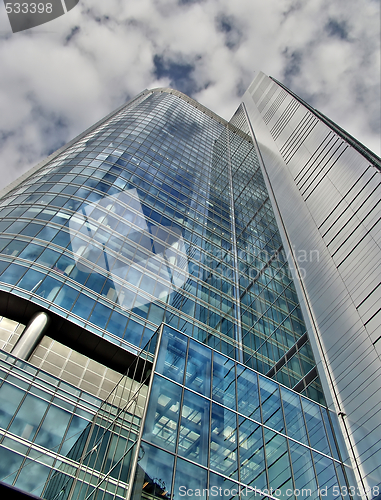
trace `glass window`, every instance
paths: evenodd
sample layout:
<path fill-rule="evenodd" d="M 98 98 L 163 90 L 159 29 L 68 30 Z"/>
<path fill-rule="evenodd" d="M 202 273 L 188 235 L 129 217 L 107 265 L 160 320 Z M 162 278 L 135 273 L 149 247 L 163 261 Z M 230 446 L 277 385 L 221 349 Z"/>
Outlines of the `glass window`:
<path fill-rule="evenodd" d="M 302 397 L 301 399 L 308 431 L 308 435 L 311 447 L 328 455 L 331 453 L 329 447 L 328 442 L 321 415 L 319 406 L 313 403 Z"/>
<path fill-rule="evenodd" d="M 27 222 L 25 222 L 17 221 L 13 223 L 3 232 L 10 233 L 14 233 L 18 235 L 27 224 Z"/>
<path fill-rule="evenodd" d="M 42 227 L 40 224 L 30 223 L 21 231 L 20 230 L 20 234 L 26 235 L 32 237 L 37 235 L 42 228 Z"/>
<path fill-rule="evenodd" d="M 55 298 L 54 302 L 58 305 L 65 309 L 70 310 L 73 305 L 79 294 L 78 290 L 76 290 L 72 288 L 66 284 L 64 284 L 58 294 Z"/>
<path fill-rule="evenodd" d="M 265 443 L 265 451 L 268 470 L 269 483 L 274 489 L 282 487 L 280 491 L 284 492 L 286 488 L 285 485 L 287 481 L 291 479 L 291 473 L 288 452 L 286 438 L 266 428 L 264 429 Z"/>
<path fill-rule="evenodd" d="M 135 477 L 131 500 L 139 500 L 142 498 L 158 498 L 162 500 L 168 500 L 171 496 L 171 491 L 174 463 L 174 456 L 146 443 L 142 442 L 139 452 L 139 459 Z"/>
<path fill-rule="evenodd" d="M 51 249 L 47 248 L 42 253 L 36 260 L 37 263 L 44 265 L 44 266 L 53 268 L 54 265 L 57 260 L 61 254 L 58 252 Z"/>
<path fill-rule="evenodd" d="M 95 303 L 95 300 L 89 297 L 82 293 L 83 294 L 80 294 L 72 310 L 73 313 L 79 316 L 84 319 L 87 319 L 93 308 Z"/>
<path fill-rule="evenodd" d="M 213 373 L 212 396 L 214 400 L 234 410 L 236 409 L 235 371 L 235 363 L 231 360 L 215 352 L 213 354 Z"/>
<path fill-rule="evenodd" d="M 31 460 L 26 460 L 23 466 L 15 484 L 16 488 L 32 493 L 34 495 L 40 495 L 44 486 L 49 473 L 51 470 L 50 468 Z"/>
<path fill-rule="evenodd" d="M 48 226 L 45 226 L 38 234 L 38 239 L 44 240 L 49 242 L 53 240 L 53 239 L 56 235 L 58 233 L 59 229 Z"/>
<path fill-rule="evenodd" d="M 210 385 L 211 363 L 211 350 L 204 346 L 190 339 L 187 361 L 185 385 L 189 388 L 210 398 Z"/>
<path fill-rule="evenodd" d="M 249 420 L 239 417 L 239 448 L 241 479 L 242 482 L 248 485 L 252 484 L 256 487 L 260 489 L 266 488 L 265 464 L 264 455 L 264 450 L 262 428 L 263 427 Z"/>
<path fill-rule="evenodd" d="M 238 479 L 237 450 L 236 428 L 237 428 L 236 414 L 214 403 L 213 402 L 212 407 L 211 434 L 210 459 L 210 468 L 234 479 Z"/>
<path fill-rule="evenodd" d="M 16 415 L 16 416 L 11 425 L 9 431 L 28 440 L 33 440 L 34 435 L 48 406 L 49 403 L 29 394 L 28 394 L 24 400 Z"/>
<path fill-rule="evenodd" d="M 6 429 L 13 416 L 19 405 L 25 393 L 22 390 L 11 385 L 6 382 L 4 382 L 0 389 L 0 427 Z"/>
<path fill-rule="evenodd" d="M 42 246 L 31 243 L 29 243 L 24 250 L 20 253 L 19 257 L 27 260 L 34 261 L 37 259 L 42 252 L 43 251 L 43 247 Z"/>
<path fill-rule="evenodd" d="M 143 434 L 143 439 L 147 440 L 164 448 L 169 451 L 175 451 L 181 395 L 182 390 L 180 386 L 168 381 L 157 375 L 155 375 L 150 398 Z"/>
<path fill-rule="evenodd" d="M 38 287 L 38 288 L 33 292 L 49 301 L 53 301 L 58 292 L 62 286 L 61 282 L 55 279 L 50 276 L 46 276 L 42 283 Z"/>
<path fill-rule="evenodd" d="M 284 423 L 279 390 L 279 385 L 263 377 L 259 376 L 261 401 L 263 422 L 266 425 L 278 431 L 284 431 Z"/>
<path fill-rule="evenodd" d="M 24 458 L 25 457 L 5 448 L 2 446 L 0 446 L 0 454 L 1 458 L 0 463 L 0 475 L 1 481 L 7 484 L 12 484 Z"/>
<path fill-rule="evenodd" d="M 182 459 L 178 458 L 176 465 L 176 472 L 173 496 L 173 500 L 180 500 L 183 498 L 207 498 L 207 471 Z"/>
<path fill-rule="evenodd" d="M 181 421 L 178 448 L 178 453 L 184 457 L 203 465 L 207 465 L 208 453 L 209 419 L 210 409 L 210 405 L 209 401 L 185 389 L 184 393 L 183 404 L 181 412 Z"/>
<path fill-rule="evenodd" d="M 307 434 L 305 426 L 304 419 L 301 406 L 300 396 L 282 387 L 280 387 L 281 394 L 283 402 L 283 406 L 286 423 L 287 435 L 305 444 L 308 444 L 307 438 Z"/>
<path fill-rule="evenodd" d="M 319 495 L 317 493 L 317 486 L 313 464 L 310 450 L 303 446 L 290 440 L 289 444 L 295 483 L 295 487 L 298 489 L 306 488 L 311 489 L 312 493 L 311 497 L 314 498 L 319 499 Z"/>
<path fill-rule="evenodd" d="M 210 490 L 209 498 L 215 497 L 221 500 L 239 499 L 239 485 L 225 478 L 214 473 L 210 472 L 209 477 L 209 492 Z M 244 489 L 243 491 L 242 499 L 245 495 Z"/>
<path fill-rule="evenodd" d="M 244 369 L 241 365 L 237 365 L 237 385 L 238 407 L 238 411 L 246 416 L 254 419 L 260 422 L 260 408 L 258 390 L 258 378 L 256 373 L 248 369 Z"/>
<path fill-rule="evenodd" d="M 95 272 L 94 272 L 92 273 L 91 273 L 86 283 L 85 282 L 86 286 L 87 287 L 94 291 L 98 293 L 100 293 L 105 283 L 106 279 L 105 277 Z"/>
<path fill-rule="evenodd" d="M 110 318 L 109 322 L 107 326 L 107 331 L 116 335 L 122 339 L 123 335 L 128 320 L 127 317 L 116 311 L 113 311 Z"/>
<path fill-rule="evenodd" d="M 85 428 L 90 425 L 88 421 L 76 415 L 73 415 L 70 425 L 66 434 L 65 439 L 62 445 L 60 452 L 64 456 L 68 454 L 69 452 L 77 442 L 82 434 Z"/>
<path fill-rule="evenodd" d="M 3 252 L 4 248 L 9 244 L 11 240 L 10 238 L 6 238 L 0 237 L 0 252 L 5 253 L 7 252 Z M 0 232 L 2 232 L 1 226 L 0 228 Z"/>
<path fill-rule="evenodd" d="M 10 256 L 15 256 L 19 255 L 22 250 L 29 244 L 26 242 L 16 240 L 12 240 L 6 248 L 5 247 L 2 253 L 3 253 Z"/>
<path fill-rule="evenodd" d="M 15 285 L 24 273 L 26 272 L 27 268 L 14 263 L 13 263 L 8 266 L 8 267 L 2 274 L 0 278 L 0 280 L 6 283 Z"/>
<path fill-rule="evenodd" d="M 44 274 L 33 269 L 29 269 L 24 275 L 18 284 L 18 287 L 22 288 L 26 290 L 34 292 L 42 281 L 44 279 L 45 275 Z"/>
<path fill-rule="evenodd" d="M 160 349 L 156 367 L 156 371 L 166 376 L 170 379 L 183 384 L 185 360 L 187 345 L 187 338 L 183 335 L 167 327 L 164 327 Z"/>
<path fill-rule="evenodd" d="M 48 411 L 45 417 L 41 427 L 38 432 L 35 442 L 51 450 L 56 450 L 62 439 L 66 431 L 67 426 L 70 420 L 71 414 L 64 410 L 55 406 L 51 406 Z"/>
<path fill-rule="evenodd" d="M 331 459 L 316 452 L 312 452 L 315 468 L 320 488 L 327 487 L 327 492 L 332 492 L 333 486 L 338 485 L 338 481 L 334 465 Z"/>
<path fill-rule="evenodd" d="M 93 323 L 99 327 L 100 328 L 105 328 L 105 324 L 106 325 L 111 312 L 111 309 L 107 306 L 97 302 L 95 307 L 90 317 L 89 316 L 89 321 Z"/>
<path fill-rule="evenodd" d="M 70 235 L 64 231 L 60 230 L 52 240 L 52 243 L 65 248 L 70 242 Z"/>

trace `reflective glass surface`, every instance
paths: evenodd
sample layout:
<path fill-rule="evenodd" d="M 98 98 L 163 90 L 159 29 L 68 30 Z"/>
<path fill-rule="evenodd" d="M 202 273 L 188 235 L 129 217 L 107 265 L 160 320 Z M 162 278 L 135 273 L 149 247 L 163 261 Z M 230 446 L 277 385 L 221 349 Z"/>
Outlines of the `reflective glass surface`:
<path fill-rule="evenodd" d="M 0 288 L 36 303 L 127 349 L 144 345 L 162 321 L 291 388 L 304 380 L 297 390 L 322 403 L 324 399 L 317 373 L 305 378 L 316 367 L 308 341 L 299 343 L 306 330 L 272 208 L 242 106 L 228 123 L 180 93 L 156 90 L 146 92 L 76 140 L 11 190 L 0 202 Z M 189 387 L 203 394 L 211 389 L 190 374 L 208 362 L 200 350 L 188 361 L 187 374 Z"/>

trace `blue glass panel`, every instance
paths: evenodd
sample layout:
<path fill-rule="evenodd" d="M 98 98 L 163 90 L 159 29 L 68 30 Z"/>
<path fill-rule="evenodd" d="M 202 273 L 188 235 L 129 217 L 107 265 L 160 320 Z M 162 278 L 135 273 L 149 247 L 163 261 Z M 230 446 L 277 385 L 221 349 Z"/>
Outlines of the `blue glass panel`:
<path fill-rule="evenodd" d="M 110 318 L 109 322 L 107 326 L 107 331 L 116 335 L 121 338 L 123 337 L 123 334 L 125 330 L 126 326 L 128 320 L 127 317 L 116 311 L 113 311 Z"/>
<path fill-rule="evenodd" d="M 54 265 L 61 254 L 57 251 L 47 248 L 41 254 L 36 260 L 36 262 L 48 267 L 54 268 Z"/>
<path fill-rule="evenodd" d="M 87 319 L 93 308 L 95 304 L 95 300 L 83 294 L 80 294 L 72 310 L 73 313 L 84 319 Z M 98 308 L 98 303 L 97 306 Z"/>
<path fill-rule="evenodd" d="M 20 253 L 19 257 L 27 260 L 34 261 L 35 261 L 42 252 L 44 248 L 42 246 L 31 243 L 29 243 L 24 250 Z"/>
<path fill-rule="evenodd" d="M 183 383 L 185 361 L 187 345 L 187 337 L 165 326 L 163 332 L 161 344 L 156 367 L 156 371 L 166 376 L 170 379 L 180 383 Z"/>
<path fill-rule="evenodd" d="M 8 266 L 8 268 L 1 274 L 0 278 L 0 282 L 1 281 L 6 283 L 15 285 L 25 272 L 26 272 L 27 268 L 13 263 Z"/>
<path fill-rule="evenodd" d="M 225 478 L 214 473 L 210 472 L 209 477 L 209 492 L 210 490 L 209 498 L 215 497 L 221 500 L 239 499 L 239 485 Z M 243 494 L 244 496 L 244 489 Z"/>
<path fill-rule="evenodd" d="M 332 425 L 334 432 L 338 445 L 339 448 L 342 461 L 346 464 L 350 464 L 349 454 L 343 438 L 339 422 L 338 417 L 333 411 L 329 411 L 329 414 Z"/>
<path fill-rule="evenodd" d="M 55 299 L 54 302 L 58 305 L 65 309 L 70 310 L 72 307 L 79 294 L 79 292 L 66 284 L 64 284 Z"/>
<path fill-rule="evenodd" d="M 89 423 L 88 421 L 81 417 L 74 414 L 73 416 L 66 434 L 65 439 L 62 445 L 60 452 L 64 456 L 68 454 L 69 452 L 78 440 L 81 434 Z M 92 417 L 89 414 L 88 417 Z"/>
<path fill-rule="evenodd" d="M 59 231 L 59 229 L 58 228 L 54 228 L 49 226 L 45 226 L 39 233 L 37 238 L 49 242 L 53 240 L 53 239 Z"/>
<path fill-rule="evenodd" d="M 70 242 L 70 235 L 64 231 L 59 231 L 56 236 L 52 239 L 52 243 L 65 248 Z"/>
<path fill-rule="evenodd" d="M 189 388 L 206 396 L 210 397 L 211 362 L 211 350 L 204 346 L 190 339 L 189 344 L 186 373 L 185 385 Z"/>
<path fill-rule="evenodd" d="M 281 405 L 279 390 L 279 385 L 263 377 L 259 376 L 262 411 L 263 423 L 268 426 L 276 430 L 283 432 L 285 427 Z"/>
<path fill-rule="evenodd" d="M 35 293 L 49 301 L 53 301 L 63 283 L 49 276 L 47 276 L 34 292 Z"/>
<path fill-rule="evenodd" d="M 11 432 L 28 440 L 32 440 L 44 414 L 48 406 L 48 403 L 32 395 L 28 394 L 24 400 L 15 417 L 9 429 Z"/>
<path fill-rule="evenodd" d="M 50 468 L 31 460 L 26 460 L 20 473 L 15 484 L 15 487 L 20 489 L 31 493 L 35 495 L 40 495 L 44 486 L 49 473 L 51 469 Z"/>
<path fill-rule="evenodd" d="M 25 393 L 22 390 L 11 385 L 4 381 L 0 389 L 0 427 L 6 429 L 19 405 Z"/>
<path fill-rule="evenodd" d="M 213 354 L 213 377 L 212 398 L 216 401 L 234 410 L 236 409 L 235 371 L 235 362 L 215 352 Z"/>
<path fill-rule="evenodd" d="M 20 281 L 19 282 L 17 286 L 26 290 L 34 292 L 37 288 L 44 278 L 44 274 L 33 269 L 29 269 L 24 275 Z"/>
<path fill-rule="evenodd" d="M 110 307 L 102 304 L 98 302 L 90 317 L 89 316 L 89 321 L 96 325 L 100 328 L 104 329 L 108 321 L 111 311 Z"/>
<path fill-rule="evenodd" d="M 281 394 L 283 402 L 283 406 L 286 423 L 287 435 L 305 444 L 308 444 L 307 435 L 305 424 L 300 401 L 300 396 L 282 387 L 280 387 Z"/>
<path fill-rule="evenodd" d="M 207 465 L 208 455 L 209 417 L 210 419 L 210 405 L 209 401 L 189 391 L 185 390 L 183 400 L 178 448 L 178 453 L 182 456 L 203 465 Z"/>
<path fill-rule="evenodd" d="M 318 489 L 312 459 L 311 453 L 309 449 L 301 445 L 290 440 L 289 443 L 292 464 L 295 483 L 295 487 L 300 490 L 304 488 L 312 491 L 308 496 L 313 499 L 319 500 Z"/>
<path fill-rule="evenodd" d="M 36 236 L 42 228 L 42 225 L 33 223 L 29 223 L 21 232 L 20 230 L 20 234 L 26 235 L 29 236 Z"/>
<path fill-rule="evenodd" d="M 237 385 L 238 407 L 239 412 L 260 422 L 261 421 L 258 388 L 258 378 L 256 373 L 248 369 L 244 369 L 241 365 L 237 365 Z"/>
<path fill-rule="evenodd" d="M 69 412 L 55 406 L 51 406 L 48 411 L 38 432 L 35 442 L 51 450 L 56 450 L 62 439 L 66 431 L 71 415 Z"/>
<path fill-rule="evenodd" d="M 313 458 L 314 463 L 320 489 L 327 487 L 327 496 L 323 498 L 332 499 L 338 497 L 333 494 L 333 486 L 339 485 L 335 470 L 333 462 L 330 458 L 326 457 L 315 452 L 312 452 Z"/>
<path fill-rule="evenodd" d="M 11 240 L 7 247 L 5 247 L 2 253 L 6 255 L 12 256 L 16 256 L 19 255 L 22 251 L 28 244 L 27 242 L 15 240 Z"/>
<path fill-rule="evenodd" d="M 286 438 L 265 428 L 264 430 L 265 442 L 265 453 L 268 470 L 269 486 L 273 488 L 280 488 L 282 492 L 286 489 L 284 486 L 287 481 L 291 479 L 291 472 Z"/>
<path fill-rule="evenodd" d="M 330 422 L 328 416 L 328 410 L 325 408 L 321 408 L 321 410 L 323 417 L 325 426 L 326 434 L 327 434 L 331 450 L 331 451 L 330 455 L 336 459 L 340 459 L 338 451 L 333 434 L 333 430 Z"/>
<path fill-rule="evenodd" d="M 17 221 L 13 223 L 3 232 L 8 233 L 14 233 L 18 235 L 27 224 L 27 222 L 25 222 Z"/>
<path fill-rule="evenodd" d="M 322 419 L 322 417 L 319 406 L 302 397 L 301 399 L 308 431 L 308 435 L 311 447 L 328 455 L 331 453 L 329 448 L 328 441 Z"/>
<path fill-rule="evenodd" d="M 0 237 L 0 252 L 3 253 L 8 254 L 7 252 L 3 252 L 3 251 L 12 240 L 9 238 Z"/>
<path fill-rule="evenodd" d="M 210 468 L 225 475 L 234 479 L 238 479 L 237 448 L 236 428 L 237 428 L 236 414 L 214 403 L 213 402 L 212 407 L 211 436 L 210 459 Z"/>
<path fill-rule="evenodd" d="M 85 284 L 86 286 L 87 287 L 96 292 L 99 293 L 101 292 L 103 288 L 106 281 L 105 277 L 99 274 L 94 272 L 95 273 L 91 273 L 88 279 Z"/>
<path fill-rule="evenodd" d="M 158 498 L 168 500 L 171 496 L 174 456 L 146 443 L 142 442 L 139 452 L 139 460 L 134 482 L 134 488 L 132 492 L 131 500 L 139 500 L 142 498 Z"/>
<path fill-rule="evenodd" d="M 168 381 L 157 375 L 155 375 L 146 418 L 143 434 L 143 438 L 151 443 L 156 444 L 169 451 L 175 451 L 181 394 L 182 390 L 180 386 Z"/>
<path fill-rule="evenodd" d="M 124 336 L 125 340 L 135 345 L 139 347 L 144 328 L 144 326 L 131 319 L 128 322 L 126 330 Z"/>
<path fill-rule="evenodd" d="M 22 463 L 25 457 L 5 448 L 2 446 L 0 446 L 0 480 L 7 484 L 12 484 L 16 474 Z"/>
<path fill-rule="evenodd" d="M 257 488 L 262 489 L 267 487 L 265 468 L 264 449 L 262 427 L 259 425 L 249 420 L 239 417 L 239 446 L 240 468 L 240 477 L 242 482 L 248 485 L 253 485 Z"/>
<path fill-rule="evenodd" d="M 207 498 L 207 470 L 180 459 L 177 459 L 175 481 L 173 493 L 173 499 L 178 500 L 192 496 L 199 498 Z"/>

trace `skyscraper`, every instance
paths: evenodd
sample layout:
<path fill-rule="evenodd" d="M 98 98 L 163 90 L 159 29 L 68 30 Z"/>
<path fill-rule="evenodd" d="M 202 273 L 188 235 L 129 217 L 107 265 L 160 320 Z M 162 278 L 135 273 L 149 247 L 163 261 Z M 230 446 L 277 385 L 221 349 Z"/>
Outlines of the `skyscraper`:
<path fill-rule="evenodd" d="M 2 385 L 0 389 L 0 481 L 48 499 L 178 498 L 191 496 L 268 498 L 377 497 L 381 472 L 378 408 L 381 404 L 378 316 L 379 279 L 379 159 L 336 126 L 275 81 L 259 73 L 229 123 L 189 97 L 170 89 L 146 90 L 49 157 L 5 190 L 0 201 L 0 315 Z"/>

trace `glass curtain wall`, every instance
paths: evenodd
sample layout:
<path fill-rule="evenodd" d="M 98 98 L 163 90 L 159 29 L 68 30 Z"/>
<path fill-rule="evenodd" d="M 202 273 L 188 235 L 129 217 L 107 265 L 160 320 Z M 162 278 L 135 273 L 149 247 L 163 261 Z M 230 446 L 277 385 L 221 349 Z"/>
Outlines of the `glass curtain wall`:
<path fill-rule="evenodd" d="M 33 302 L 122 347 L 133 351 L 145 344 L 162 321 L 265 374 L 319 401 L 324 400 L 300 309 L 270 202 L 242 110 L 238 110 L 230 124 L 189 98 L 175 91 L 158 90 L 146 92 L 74 142 L 7 194 L 0 203 L 0 289 Z"/>

